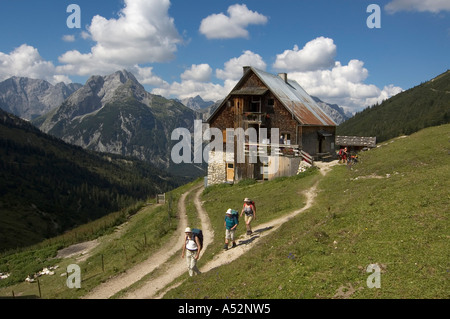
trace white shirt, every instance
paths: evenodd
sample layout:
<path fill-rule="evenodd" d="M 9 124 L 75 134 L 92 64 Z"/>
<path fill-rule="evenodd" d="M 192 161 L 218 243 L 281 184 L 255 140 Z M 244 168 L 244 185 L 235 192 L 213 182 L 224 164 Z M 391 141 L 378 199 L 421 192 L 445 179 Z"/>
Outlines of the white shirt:
<path fill-rule="evenodd" d="M 186 249 L 193 251 L 198 250 L 198 248 L 197 244 L 194 239 L 189 239 L 191 238 L 187 237 L 186 242 Z"/>

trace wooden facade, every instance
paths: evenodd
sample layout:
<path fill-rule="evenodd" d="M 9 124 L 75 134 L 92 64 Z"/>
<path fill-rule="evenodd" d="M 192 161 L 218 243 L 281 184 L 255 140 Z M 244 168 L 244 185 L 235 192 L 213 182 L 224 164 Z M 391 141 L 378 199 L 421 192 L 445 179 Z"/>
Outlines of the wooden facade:
<path fill-rule="evenodd" d="M 299 158 L 301 150 L 314 156 L 325 153 L 333 153 L 335 148 L 335 136 L 336 124 L 322 110 L 306 92 L 294 81 L 288 80 L 286 74 L 273 75 L 251 67 L 244 67 L 244 75 L 235 87 L 208 120 L 209 126 L 220 129 L 224 135 L 224 143 L 226 143 L 226 128 L 237 129 L 241 127 L 244 131 L 253 127 L 257 133 L 257 147 L 259 156 L 261 153 L 260 148 L 265 148 L 269 143 L 271 152 L 265 159 L 262 155 L 255 164 L 246 160 L 244 164 L 236 161 L 237 146 L 235 142 L 234 155 L 225 160 L 226 164 L 226 178 L 228 182 L 237 181 L 245 178 L 266 179 L 279 176 L 294 175 L 301 159 Z M 278 167 L 272 175 L 268 170 L 267 163 L 271 161 L 270 154 L 284 158 L 277 161 Z M 277 128 L 279 135 L 271 136 L 271 128 Z M 246 143 L 247 156 L 250 148 Z M 265 129 L 266 137 L 260 134 Z"/>

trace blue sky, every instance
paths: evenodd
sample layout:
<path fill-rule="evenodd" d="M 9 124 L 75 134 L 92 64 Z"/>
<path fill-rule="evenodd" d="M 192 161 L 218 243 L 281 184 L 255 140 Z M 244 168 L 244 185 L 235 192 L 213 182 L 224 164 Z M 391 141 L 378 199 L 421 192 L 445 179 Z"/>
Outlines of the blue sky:
<path fill-rule="evenodd" d="M 60 81 L 84 83 L 92 75 L 107 75 L 119 69 L 129 69 L 150 92 L 172 98 L 183 98 L 199 95 L 206 100 L 217 100 L 226 96 L 240 78 L 243 65 L 251 65 L 271 73 L 286 72 L 311 94 L 329 103 L 337 103 L 348 111 L 355 112 L 430 79 L 450 68 L 450 0 L 314 0 L 246 0 L 240 1 L 218 0 L 118 0 L 98 1 L 73 0 L 67 1 L 1 0 L 0 8 L 0 81 L 16 75 L 45 79 L 55 84 Z M 69 28 L 66 21 L 73 12 L 66 12 L 71 3 L 80 7 L 81 28 Z M 369 28 L 366 21 L 370 17 L 380 18 L 380 28 Z M 376 4 L 380 9 L 379 15 L 375 17 L 376 12 L 366 10 L 370 4 Z"/>

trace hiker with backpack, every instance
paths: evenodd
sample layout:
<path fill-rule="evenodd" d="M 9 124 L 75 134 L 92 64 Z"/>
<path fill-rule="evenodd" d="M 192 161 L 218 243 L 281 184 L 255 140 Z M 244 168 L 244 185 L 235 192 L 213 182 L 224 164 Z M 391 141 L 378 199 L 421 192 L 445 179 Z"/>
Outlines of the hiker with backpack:
<path fill-rule="evenodd" d="M 200 239 L 198 235 L 194 235 L 193 231 L 189 226 L 185 230 L 185 240 L 183 244 L 181 259 L 186 255 L 186 260 L 188 268 L 189 274 L 191 277 L 200 273 L 199 269 L 198 269 L 196 264 L 200 254 L 202 248 L 202 244 Z"/>
<path fill-rule="evenodd" d="M 226 251 L 229 247 L 229 242 L 231 239 L 232 243 L 232 248 L 236 247 L 235 236 L 235 231 L 239 223 L 238 218 L 239 217 L 238 212 L 238 211 L 230 209 L 227 210 L 225 219 L 224 224 L 226 231 L 224 248 Z"/>
<path fill-rule="evenodd" d="M 252 234 L 251 223 L 253 220 L 256 220 L 256 209 L 254 201 L 250 200 L 249 198 L 245 198 L 243 208 L 240 214 L 241 217 L 244 212 L 245 214 L 245 220 L 247 231 L 247 235 L 251 235 Z"/>

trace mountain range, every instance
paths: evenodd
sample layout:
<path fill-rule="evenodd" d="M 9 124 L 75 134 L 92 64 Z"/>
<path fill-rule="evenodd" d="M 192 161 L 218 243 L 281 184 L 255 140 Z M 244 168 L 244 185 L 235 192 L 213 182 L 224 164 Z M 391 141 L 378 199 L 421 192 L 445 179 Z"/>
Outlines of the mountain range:
<path fill-rule="evenodd" d="M 44 114 L 61 105 L 63 101 L 82 86 L 81 84 L 73 83 L 67 85 L 63 82 L 53 85 L 44 80 L 21 77 L 12 77 L 4 81 L 0 82 L 0 108 L 19 117 L 29 120 Z"/>
<path fill-rule="evenodd" d="M 50 112 L 33 120 L 32 123 L 38 127 L 44 132 L 60 138 L 67 142 L 86 149 L 129 156 L 150 162 L 163 169 L 174 171 L 187 175 L 197 176 L 203 172 L 191 164 L 181 165 L 174 165 L 170 158 L 172 146 L 177 142 L 171 140 L 172 131 L 177 128 L 186 128 L 193 132 L 194 121 L 197 116 L 195 111 L 174 100 L 168 100 L 160 96 L 148 93 L 130 72 L 122 70 L 107 76 L 93 76 L 89 78 L 85 85 L 68 97 L 61 105 Z"/>

